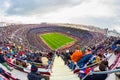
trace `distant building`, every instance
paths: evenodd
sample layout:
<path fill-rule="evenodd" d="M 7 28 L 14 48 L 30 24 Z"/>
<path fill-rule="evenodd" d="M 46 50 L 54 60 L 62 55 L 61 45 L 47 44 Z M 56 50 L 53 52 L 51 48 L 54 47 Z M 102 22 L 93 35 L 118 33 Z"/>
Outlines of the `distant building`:
<path fill-rule="evenodd" d="M 0 22 L 0 27 L 6 27 L 8 25 L 6 23 L 2 22 Z"/>
<path fill-rule="evenodd" d="M 107 35 L 108 33 L 108 36 L 113 36 L 120 37 L 120 33 L 119 33 L 115 30 L 111 30 L 113 31 L 108 31 Z"/>

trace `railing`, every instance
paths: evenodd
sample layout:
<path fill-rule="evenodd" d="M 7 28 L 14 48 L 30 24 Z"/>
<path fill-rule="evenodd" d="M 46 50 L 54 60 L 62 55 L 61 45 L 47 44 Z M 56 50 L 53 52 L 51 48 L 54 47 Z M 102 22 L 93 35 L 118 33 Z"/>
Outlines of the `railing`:
<path fill-rule="evenodd" d="M 112 53 L 108 58 L 104 58 L 104 59 L 98 62 L 92 64 L 88 66 L 83 66 L 85 67 L 79 68 L 80 67 L 76 64 L 75 63 L 76 66 L 76 70 L 75 68 L 74 73 L 76 73 L 80 70 L 91 67 L 95 67 L 96 64 L 98 67 L 98 64 L 105 60 L 109 60 L 114 53 Z"/>
<path fill-rule="evenodd" d="M 113 70 L 106 71 L 96 72 L 90 72 L 82 79 L 80 80 L 85 80 L 85 79 L 88 75 L 95 74 L 109 74 L 113 73 L 120 72 L 120 69 L 117 69 Z"/>

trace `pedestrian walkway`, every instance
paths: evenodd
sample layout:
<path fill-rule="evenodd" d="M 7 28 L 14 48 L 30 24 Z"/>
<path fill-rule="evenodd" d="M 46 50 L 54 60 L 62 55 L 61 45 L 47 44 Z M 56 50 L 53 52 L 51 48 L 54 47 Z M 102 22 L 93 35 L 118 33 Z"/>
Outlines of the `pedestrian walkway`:
<path fill-rule="evenodd" d="M 72 74 L 74 73 L 65 65 L 64 66 L 64 61 L 60 58 L 62 57 L 57 57 L 56 55 L 54 62 L 51 75 L 50 80 L 80 80 L 76 74 Z"/>

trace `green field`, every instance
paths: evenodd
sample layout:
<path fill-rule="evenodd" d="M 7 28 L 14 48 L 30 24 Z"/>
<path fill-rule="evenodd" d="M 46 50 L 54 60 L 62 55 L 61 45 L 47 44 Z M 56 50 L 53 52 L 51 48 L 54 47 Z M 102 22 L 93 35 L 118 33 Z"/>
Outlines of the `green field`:
<path fill-rule="evenodd" d="M 72 38 L 65 35 L 58 33 L 54 32 L 52 33 L 48 33 L 40 35 L 40 37 L 51 49 L 55 50 L 63 46 L 75 41 L 76 40 Z"/>

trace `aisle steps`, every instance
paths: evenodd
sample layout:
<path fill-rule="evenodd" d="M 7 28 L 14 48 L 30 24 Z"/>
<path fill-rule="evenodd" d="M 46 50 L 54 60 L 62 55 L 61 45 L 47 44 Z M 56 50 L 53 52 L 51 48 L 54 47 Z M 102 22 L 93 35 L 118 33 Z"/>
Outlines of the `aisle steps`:
<path fill-rule="evenodd" d="M 64 66 L 64 61 L 60 58 L 62 57 L 57 57 L 56 55 L 54 62 L 52 70 L 53 72 L 51 74 L 50 80 L 80 80 L 76 74 L 72 74 L 74 73 L 65 65 Z"/>

